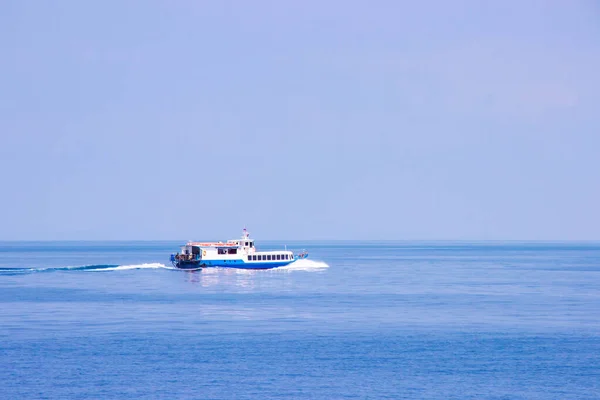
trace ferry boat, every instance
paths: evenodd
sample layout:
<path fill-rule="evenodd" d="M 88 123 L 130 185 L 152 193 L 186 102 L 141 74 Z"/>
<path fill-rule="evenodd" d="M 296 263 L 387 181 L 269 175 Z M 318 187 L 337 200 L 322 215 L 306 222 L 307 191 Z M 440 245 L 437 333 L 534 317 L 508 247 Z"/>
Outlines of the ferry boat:
<path fill-rule="evenodd" d="M 181 269 L 194 270 L 209 267 L 218 267 L 252 269 L 267 269 L 279 267 L 287 265 L 299 259 L 303 259 L 309 257 L 306 251 L 296 254 L 288 250 L 259 251 L 256 249 L 254 240 L 250 238 L 245 227 L 241 239 L 233 239 L 226 242 L 196 242 L 190 241 L 181 247 L 181 253 L 171 254 L 170 259 L 171 263 L 176 267 Z"/>

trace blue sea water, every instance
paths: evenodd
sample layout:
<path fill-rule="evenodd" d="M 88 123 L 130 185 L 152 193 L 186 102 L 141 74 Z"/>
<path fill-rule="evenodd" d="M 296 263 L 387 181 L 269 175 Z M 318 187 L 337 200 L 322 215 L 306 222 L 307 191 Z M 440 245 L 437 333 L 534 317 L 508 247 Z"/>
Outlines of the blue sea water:
<path fill-rule="evenodd" d="M 213 269 L 192 272 L 169 269 L 168 255 L 178 249 L 179 242 L 0 242 L 0 399 L 555 399 L 600 399 L 600 243 L 442 242 L 287 242 L 288 249 L 308 249 L 310 258 L 280 269 L 261 271 Z M 284 243 L 258 242 L 259 248 L 281 249 Z"/>

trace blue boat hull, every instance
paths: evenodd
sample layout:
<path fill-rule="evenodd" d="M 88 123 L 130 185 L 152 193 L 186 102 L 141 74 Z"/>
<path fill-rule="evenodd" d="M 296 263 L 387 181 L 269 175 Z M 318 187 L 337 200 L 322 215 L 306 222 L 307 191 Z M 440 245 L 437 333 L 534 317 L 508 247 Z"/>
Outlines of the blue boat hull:
<path fill-rule="evenodd" d="M 195 270 L 210 267 L 230 268 L 247 269 L 257 269 L 262 270 L 267 269 L 271 269 L 288 265 L 299 259 L 307 258 L 307 253 L 302 254 L 293 258 L 295 259 L 287 260 L 283 260 L 258 262 L 252 261 L 249 262 L 243 259 L 211 260 L 202 259 L 186 260 L 176 260 L 172 254 L 171 261 L 176 268 L 184 270 Z"/>
<path fill-rule="evenodd" d="M 270 269 L 279 267 L 288 265 L 296 260 L 277 261 L 265 262 L 247 262 L 243 260 L 203 260 L 202 263 L 205 267 L 237 268 L 240 269 Z"/>

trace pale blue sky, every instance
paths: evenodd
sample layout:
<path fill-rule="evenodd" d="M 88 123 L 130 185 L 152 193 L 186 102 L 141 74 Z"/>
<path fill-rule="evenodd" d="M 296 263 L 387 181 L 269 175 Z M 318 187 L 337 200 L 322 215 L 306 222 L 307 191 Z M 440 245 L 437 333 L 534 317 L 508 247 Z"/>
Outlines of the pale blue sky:
<path fill-rule="evenodd" d="M 245 224 L 256 239 L 600 239 L 600 4 L 596 1 L 282 1 L 62 1 L 4 1 L 0 3 L 0 239 L 225 239 L 238 236 Z"/>

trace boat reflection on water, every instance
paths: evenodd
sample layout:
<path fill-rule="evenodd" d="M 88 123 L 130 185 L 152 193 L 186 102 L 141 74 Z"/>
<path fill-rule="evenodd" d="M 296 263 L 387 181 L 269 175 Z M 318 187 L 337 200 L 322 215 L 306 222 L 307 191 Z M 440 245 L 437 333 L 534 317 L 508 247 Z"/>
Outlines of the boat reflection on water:
<path fill-rule="evenodd" d="M 269 282 L 273 283 L 271 279 L 263 279 L 266 271 L 254 270 L 239 270 L 228 268 L 209 268 L 205 269 L 192 271 L 184 271 L 184 278 L 186 282 L 199 285 L 206 288 L 218 288 L 216 287 L 230 288 L 234 287 L 246 291 L 251 291 L 261 287 L 270 286 Z M 276 280 L 278 285 L 287 285 L 289 281 L 287 274 L 283 274 Z"/>
<path fill-rule="evenodd" d="M 230 288 L 234 287 L 238 288 L 251 289 L 255 287 L 254 274 L 240 273 L 240 271 L 233 269 L 218 268 L 214 269 L 202 269 L 202 278 L 201 285 L 204 287 L 216 287 L 221 286 Z"/>
<path fill-rule="evenodd" d="M 184 277 L 186 282 L 189 282 L 197 284 L 201 282 L 201 271 L 190 270 L 192 271 L 184 271 Z"/>

